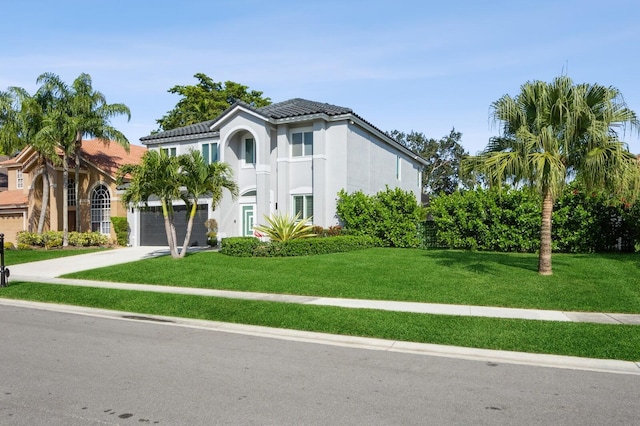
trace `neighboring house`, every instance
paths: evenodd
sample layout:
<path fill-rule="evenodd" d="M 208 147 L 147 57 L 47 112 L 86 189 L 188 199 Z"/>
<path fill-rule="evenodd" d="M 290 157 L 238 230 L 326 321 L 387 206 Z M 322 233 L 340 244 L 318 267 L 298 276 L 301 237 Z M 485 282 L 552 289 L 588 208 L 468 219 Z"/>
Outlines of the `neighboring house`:
<path fill-rule="evenodd" d="M 78 231 L 98 231 L 116 240 L 110 221 L 111 216 L 127 216 L 127 208 L 120 202 L 115 183 L 116 173 L 120 165 L 139 162 L 147 148 L 131 145 L 128 154 L 121 146 L 114 142 L 107 145 L 97 140 L 84 140 L 82 144 L 80 171 L 79 194 L 75 194 L 75 164 L 71 164 L 69 172 L 68 223 L 68 231 L 75 231 L 76 215 L 80 218 Z M 42 204 L 42 167 L 38 164 L 36 152 L 28 145 L 16 156 L 0 163 L 0 167 L 7 170 L 8 189 L 0 193 L 0 232 L 5 234 L 5 241 L 16 243 L 16 236 L 19 231 L 36 231 Z M 45 222 L 45 230 L 62 230 L 63 224 L 62 188 L 63 174 L 62 165 L 48 165 L 50 180 L 50 190 L 49 205 Z"/>
<path fill-rule="evenodd" d="M 223 161 L 231 165 L 239 190 L 239 196 L 234 202 L 227 192 L 220 205 L 212 213 L 210 199 L 202 199 L 194 227 L 191 244 L 204 244 L 206 231 L 204 221 L 210 217 L 218 220 L 218 237 L 254 235 L 253 223 L 265 223 L 263 218 L 277 211 L 312 218 L 312 224 L 327 227 L 339 224 L 336 209 L 337 194 L 342 189 L 351 192 L 360 190 L 367 194 L 374 194 L 387 186 L 413 192 L 419 201 L 421 194 L 421 169 L 426 165 L 426 161 L 401 145 L 348 108 L 300 99 L 292 99 L 260 108 L 254 108 L 242 102 L 237 102 L 215 119 L 204 122 L 147 136 L 140 139 L 149 149 L 163 149 L 170 155 L 181 155 L 193 149 L 200 151 L 208 162 Z M 134 245 L 167 245 L 161 214 L 152 211 L 130 212 L 129 221 L 132 231 L 130 243 Z M 178 231 L 186 221 L 186 215 L 177 213 L 174 218 L 179 222 Z"/>

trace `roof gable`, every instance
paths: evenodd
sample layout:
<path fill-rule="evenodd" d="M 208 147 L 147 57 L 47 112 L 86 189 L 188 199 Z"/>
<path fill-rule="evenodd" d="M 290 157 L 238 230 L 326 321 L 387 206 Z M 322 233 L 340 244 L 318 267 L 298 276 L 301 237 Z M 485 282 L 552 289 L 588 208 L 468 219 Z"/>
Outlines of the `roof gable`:
<path fill-rule="evenodd" d="M 143 155 L 148 150 L 144 147 L 136 145 L 129 145 L 129 153 L 120 145 L 115 142 L 111 142 L 107 144 L 100 140 L 96 139 L 82 141 L 82 159 L 100 170 L 111 177 L 115 178 L 118 169 L 125 164 L 139 164 Z"/>

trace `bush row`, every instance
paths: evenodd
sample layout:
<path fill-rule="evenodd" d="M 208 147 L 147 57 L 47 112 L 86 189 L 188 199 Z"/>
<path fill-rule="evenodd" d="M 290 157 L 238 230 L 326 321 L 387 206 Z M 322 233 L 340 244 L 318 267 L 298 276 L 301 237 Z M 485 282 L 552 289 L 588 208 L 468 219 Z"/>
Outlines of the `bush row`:
<path fill-rule="evenodd" d="M 424 227 L 427 238 L 434 235 L 428 231 L 435 228 L 435 241 L 427 241 L 427 246 L 434 246 L 477 250 L 535 252 L 539 247 L 540 236 L 541 204 L 538 195 L 528 190 L 511 190 L 501 192 L 479 189 L 472 191 L 456 192 L 450 195 L 441 195 L 432 200 L 428 210 L 434 225 Z M 635 244 L 640 240 L 640 205 L 613 199 L 603 194 L 587 193 L 575 187 L 568 187 L 555 203 L 552 224 L 553 250 L 557 252 L 587 253 L 620 250 L 633 252 Z"/>
<path fill-rule="evenodd" d="M 222 239 L 220 252 L 227 255 L 239 257 L 281 257 L 325 254 L 357 250 L 377 246 L 377 241 L 373 237 L 365 236 L 345 236 L 347 235 L 328 238 L 319 238 L 315 237 L 291 240 L 282 242 L 264 242 L 252 237 L 235 237 Z"/>
<path fill-rule="evenodd" d="M 47 231 L 40 234 L 32 232 L 22 231 L 17 234 L 18 249 L 28 249 L 32 247 L 38 247 L 51 248 L 62 247 L 63 231 Z M 74 232 L 68 232 L 69 245 L 78 247 L 97 246 L 107 245 L 110 242 L 108 236 L 102 234 L 96 231 L 84 233 Z"/>

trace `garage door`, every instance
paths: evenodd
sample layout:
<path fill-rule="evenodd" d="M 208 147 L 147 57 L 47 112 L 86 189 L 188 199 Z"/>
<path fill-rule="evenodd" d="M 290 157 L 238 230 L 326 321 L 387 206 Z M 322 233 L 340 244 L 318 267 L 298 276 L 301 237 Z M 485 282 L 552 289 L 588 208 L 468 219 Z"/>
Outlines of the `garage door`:
<path fill-rule="evenodd" d="M 5 242 L 10 242 L 17 245 L 17 233 L 24 230 L 24 219 L 22 213 L 4 213 L 0 215 L 0 233 L 4 233 L 5 238 Z"/>
<path fill-rule="evenodd" d="M 151 207 L 147 210 L 140 212 L 140 244 L 144 246 L 168 246 L 162 213 L 162 208 L 158 206 L 156 207 Z M 207 240 L 206 235 L 207 230 L 204 224 L 208 218 L 207 205 L 199 205 L 194 220 L 189 246 L 207 246 Z M 187 222 L 186 206 L 174 206 L 174 220 L 176 231 L 178 246 L 182 246 L 186 234 Z"/>

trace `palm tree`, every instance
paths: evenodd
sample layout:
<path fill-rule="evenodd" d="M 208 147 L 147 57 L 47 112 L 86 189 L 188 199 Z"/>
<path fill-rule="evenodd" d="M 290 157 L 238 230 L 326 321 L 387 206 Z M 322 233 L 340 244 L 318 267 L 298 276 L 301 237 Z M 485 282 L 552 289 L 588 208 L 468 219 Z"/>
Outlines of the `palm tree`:
<path fill-rule="evenodd" d="M 552 241 L 551 237 L 553 204 L 566 182 L 573 178 L 579 179 L 589 188 L 603 188 L 617 193 L 638 188 L 639 170 L 637 160 L 628 150 L 627 145 L 618 139 L 618 130 L 625 130 L 626 126 L 637 129 L 640 124 L 635 113 L 628 109 L 618 89 L 594 84 L 584 84 L 574 85 L 569 77 L 561 76 L 549 83 L 538 81 L 528 82 L 521 86 L 521 91 L 514 99 L 506 94 L 491 105 L 493 121 L 501 125 L 501 136 L 492 138 L 487 147 L 480 155 L 468 158 L 467 165 L 483 173 L 491 185 L 501 186 L 506 180 L 516 184 L 524 184 L 537 188 L 542 200 L 539 261 L 538 272 L 543 275 L 552 275 L 551 252 Z"/>
<path fill-rule="evenodd" d="M 81 158 L 82 139 L 84 135 L 90 135 L 102 141 L 106 146 L 112 139 L 128 150 L 129 142 L 125 136 L 110 124 L 110 119 L 115 116 L 123 114 L 130 118 L 130 110 L 123 104 L 107 104 L 104 95 L 97 91 L 93 90 L 91 77 L 84 73 L 74 80 L 72 87 L 67 85 L 54 73 L 44 73 L 38 77 L 37 83 L 42 84 L 41 90 L 48 94 L 54 105 L 56 119 L 60 126 L 63 120 L 66 126 L 64 133 L 58 133 L 59 138 L 57 142 L 63 154 L 63 246 L 68 246 L 68 176 L 70 159 L 75 157 L 75 178 L 74 182 L 76 196 L 79 197 L 79 173 Z M 80 211 L 76 215 L 75 229 L 80 232 Z"/>
<path fill-rule="evenodd" d="M 139 208 L 143 208 L 148 205 L 149 199 L 154 196 L 160 198 L 168 243 L 172 257 L 179 257 L 177 250 L 175 226 L 173 220 L 173 201 L 181 198 L 181 185 L 178 158 L 169 156 L 166 152 L 153 150 L 145 152 L 140 164 L 131 164 L 122 166 L 118 172 L 118 184 L 123 185 L 127 179 L 129 184 L 121 198 L 122 202 L 126 204 L 130 203 Z"/>
<path fill-rule="evenodd" d="M 232 178 L 233 173 L 231 168 L 227 163 L 217 162 L 207 164 L 199 151 L 192 150 L 188 153 L 179 157 L 180 171 L 182 182 L 186 191 L 186 202 L 190 210 L 186 234 L 182 249 L 180 253 L 180 257 L 184 257 L 186 253 L 192 230 L 193 222 L 197 211 L 198 199 L 205 196 L 211 197 L 211 207 L 214 211 L 221 201 L 223 196 L 223 189 L 227 189 L 235 200 L 238 194 L 238 187 Z"/>
<path fill-rule="evenodd" d="M 2 93 L 2 121 L 0 129 L 0 136 L 4 142 L 3 150 L 11 150 L 20 149 L 28 144 L 37 152 L 37 166 L 42 169 L 42 204 L 38 221 L 37 231 L 40 235 L 43 231 L 49 202 L 49 193 L 50 181 L 48 164 L 58 163 L 59 159 L 56 152 L 56 144 L 45 129 L 52 118 L 50 114 L 51 110 L 51 99 L 50 94 L 39 90 L 32 97 L 24 88 L 10 87 L 7 92 Z"/>
<path fill-rule="evenodd" d="M 129 122 L 131 118 L 131 112 L 127 106 L 120 103 L 108 104 L 104 95 L 100 92 L 93 90 L 91 76 L 82 72 L 74 81 L 71 86 L 72 92 L 70 102 L 70 112 L 76 122 L 76 130 L 74 142 L 75 172 L 74 180 L 76 197 L 79 197 L 79 180 L 81 157 L 82 140 L 84 136 L 93 137 L 101 141 L 107 146 L 112 140 L 122 146 L 128 152 L 130 143 L 124 134 L 111 125 L 111 118 L 124 115 Z M 79 211 L 76 215 L 76 230 L 80 232 L 80 216 Z"/>

